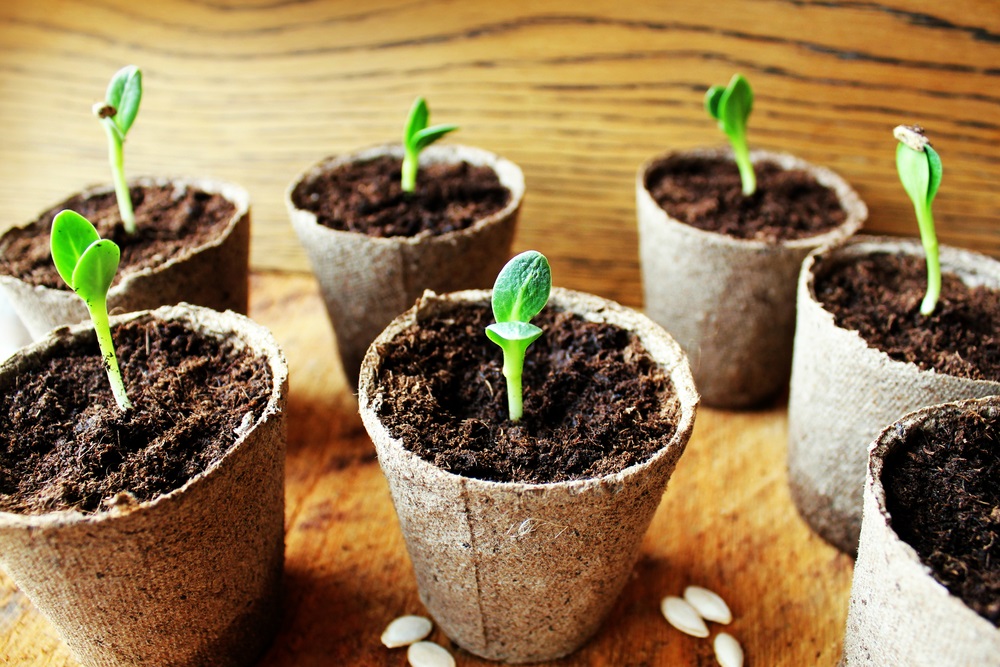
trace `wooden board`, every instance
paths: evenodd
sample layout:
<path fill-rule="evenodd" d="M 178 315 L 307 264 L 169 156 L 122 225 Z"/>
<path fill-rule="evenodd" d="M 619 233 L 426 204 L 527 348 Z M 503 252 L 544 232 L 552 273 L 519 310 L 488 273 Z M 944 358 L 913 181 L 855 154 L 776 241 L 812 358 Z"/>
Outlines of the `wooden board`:
<path fill-rule="evenodd" d="M 679 594 L 687 584 L 705 585 L 725 596 L 736 619 L 726 630 L 743 642 L 749 665 L 833 667 L 839 657 L 853 562 L 814 536 L 796 514 L 788 493 L 785 466 L 786 414 L 781 405 L 749 413 L 700 409 L 692 439 L 677 468 L 645 540 L 639 562 L 619 602 L 596 638 L 577 654 L 555 664 L 571 667 L 714 665 L 710 641 L 689 637 L 668 626 L 658 610 L 661 597 Z M 305 667 L 405 665 L 404 653 L 383 648 L 378 638 L 385 625 L 397 615 L 423 612 L 387 487 L 335 357 L 333 335 L 312 277 L 266 273 L 253 280 L 251 316 L 273 330 L 288 358 L 290 369 L 289 428 L 286 502 L 286 586 L 284 618 L 276 642 L 259 664 L 263 667 Z M 63 667 L 76 666 L 50 626 L 4 576 L 0 574 L 0 664 Z M 459 665 L 489 665 L 463 652 L 457 652 Z M 447 644 L 447 639 L 438 631 L 433 638 Z"/>
<path fill-rule="evenodd" d="M 757 90 L 749 137 L 753 146 L 788 151 L 841 172 L 871 206 L 870 230 L 917 235 L 912 209 L 895 176 L 892 127 L 903 121 L 925 125 L 945 163 L 945 177 L 935 205 L 942 241 L 1000 255 L 1000 95 L 1000 14 L 994 0 L 889 0 L 878 2 L 799 0 L 677 0 L 654 2 L 515 0 L 500 2 L 373 0 L 364 3 L 322 0 L 5 0 L 0 5 L 0 228 L 25 221 L 84 185 L 109 181 L 103 132 L 89 112 L 116 68 L 131 62 L 144 67 L 146 93 L 137 122 L 128 139 L 126 162 L 130 174 L 201 175 L 238 181 L 250 191 L 254 208 L 254 266 L 303 271 L 308 265 L 286 218 L 282 192 L 300 170 L 324 156 L 399 139 L 406 111 L 416 94 L 428 97 L 434 122 L 456 122 L 463 128 L 446 140 L 481 146 L 512 158 L 526 171 L 527 195 L 517 248 L 537 248 L 549 255 L 560 283 L 640 306 L 633 178 L 641 162 L 664 151 L 725 142 L 701 107 L 704 90 L 741 70 Z"/>

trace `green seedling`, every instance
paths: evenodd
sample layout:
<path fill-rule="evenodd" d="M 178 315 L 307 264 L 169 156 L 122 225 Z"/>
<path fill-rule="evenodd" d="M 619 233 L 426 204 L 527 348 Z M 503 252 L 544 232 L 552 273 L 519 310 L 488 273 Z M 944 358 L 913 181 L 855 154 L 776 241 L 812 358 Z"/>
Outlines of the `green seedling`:
<path fill-rule="evenodd" d="M 452 131 L 457 130 L 459 126 L 452 124 L 445 124 L 428 127 L 429 117 L 429 109 L 423 97 L 419 97 L 413 102 L 404 130 L 403 142 L 404 150 L 404 156 L 402 164 L 401 183 L 404 192 L 411 193 L 415 190 L 420 151 Z"/>
<path fill-rule="evenodd" d="M 105 100 L 94 105 L 93 112 L 100 120 L 107 134 L 109 145 L 109 156 L 120 214 L 126 232 L 130 234 L 135 232 L 135 219 L 128 186 L 125 176 L 123 146 L 126 136 L 134 121 L 138 111 L 142 93 L 142 72 L 135 66 L 130 65 L 119 70 L 112 78 L 107 88 Z"/>
<path fill-rule="evenodd" d="M 53 220 L 50 240 L 51 252 L 56 269 L 65 282 L 84 300 L 90 313 L 115 400 L 121 410 L 126 411 L 133 407 L 126 394 L 123 378 L 117 360 L 111 335 L 107 306 L 107 293 L 117 270 L 120 258 L 120 248 L 111 240 L 102 240 L 93 225 L 85 218 L 74 211 L 63 210 Z"/>
<path fill-rule="evenodd" d="M 544 332 L 539 327 L 530 324 L 530 320 L 542 310 L 548 301 L 552 283 L 550 266 L 545 256 L 536 251 L 527 251 L 512 258 L 498 274 L 492 294 L 492 307 L 496 322 L 485 329 L 487 337 L 503 349 L 503 373 L 507 382 L 509 412 L 511 421 L 518 422 L 523 415 L 522 374 L 526 349 Z"/>
<path fill-rule="evenodd" d="M 901 125 L 894 128 L 894 135 L 898 142 L 896 152 L 896 163 L 899 176 L 905 190 L 913 203 L 926 259 L 928 287 L 920 307 L 920 313 L 926 317 L 934 312 L 940 296 L 941 284 L 941 275 L 938 244 L 931 206 L 939 188 L 942 177 L 942 161 L 924 134 L 922 128 Z"/>
<path fill-rule="evenodd" d="M 741 74 L 734 74 L 727 87 L 717 86 L 710 87 L 705 96 L 705 106 L 709 115 L 717 121 L 720 128 L 727 136 L 733 149 L 734 157 L 742 180 L 742 191 L 745 196 L 752 195 L 756 190 L 756 177 L 750 157 L 747 139 L 747 122 L 753 106 L 753 91 L 747 80 Z"/>

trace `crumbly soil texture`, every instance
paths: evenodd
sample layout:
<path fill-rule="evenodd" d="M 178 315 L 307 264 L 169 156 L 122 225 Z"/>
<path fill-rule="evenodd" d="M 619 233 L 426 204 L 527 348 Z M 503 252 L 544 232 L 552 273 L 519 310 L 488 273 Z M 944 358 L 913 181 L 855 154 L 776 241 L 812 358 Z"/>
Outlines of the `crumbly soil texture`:
<path fill-rule="evenodd" d="M 113 240 L 121 249 L 120 268 L 113 284 L 117 284 L 123 275 L 143 269 L 157 266 L 185 251 L 190 251 L 219 237 L 230 223 L 236 211 L 235 205 L 219 194 L 205 192 L 196 188 L 167 186 L 133 187 L 130 192 L 136 219 L 136 233 L 127 235 L 122 224 L 115 194 L 111 192 L 86 198 L 79 196 L 71 198 L 45 212 L 36 220 L 22 229 L 11 229 L 0 241 L 0 273 L 14 276 L 30 284 L 69 290 L 56 271 L 50 254 L 50 233 L 53 217 L 62 210 L 69 209 L 81 214 L 93 223 L 101 237 Z"/>
<path fill-rule="evenodd" d="M 493 320 L 489 307 L 468 305 L 418 323 L 380 350 L 385 354 L 377 379 L 378 391 L 385 398 L 376 408 L 389 432 L 422 458 L 450 472 L 473 478 L 505 482 L 545 483 L 604 476 L 645 461 L 666 445 L 676 428 L 679 406 L 668 376 L 649 356 L 635 335 L 610 324 L 588 322 L 575 315 L 548 308 L 532 321 L 546 332 L 528 348 L 523 375 L 524 415 L 517 424 L 509 420 L 506 384 L 502 371 L 502 350 L 486 338 L 484 330 Z"/>
<path fill-rule="evenodd" d="M 655 201 L 673 218 L 696 228 L 737 238 L 776 242 L 819 235 L 838 227 L 846 221 L 846 214 L 834 190 L 818 183 L 812 175 L 803 170 L 786 170 L 773 162 L 756 163 L 757 191 L 751 196 L 743 196 L 740 176 L 734 161 L 725 158 L 677 155 L 670 155 L 654 163 L 645 174 L 645 186 Z"/>
<path fill-rule="evenodd" d="M 934 313 L 926 318 L 918 310 L 926 291 L 926 268 L 924 258 L 899 254 L 877 253 L 828 268 L 819 263 L 816 269 L 815 293 L 823 307 L 833 314 L 838 327 L 858 331 L 869 347 L 882 351 L 895 360 L 914 363 L 923 369 L 976 380 L 1000 380 L 1000 292 L 986 287 L 968 287 L 956 274 L 943 274 L 941 297 Z"/>
<path fill-rule="evenodd" d="M 0 401 L 0 511 L 33 514 L 72 509 L 91 514 L 117 505 L 144 502 L 176 489 L 220 459 L 235 443 L 238 430 L 261 417 L 270 397 L 271 374 L 266 361 L 231 343 L 197 335 L 178 322 L 130 322 L 114 329 L 113 337 L 133 409 L 125 414 L 115 404 L 96 341 L 79 345 L 61 344 L 57 352 L 7 386 Z"/>
<path fill-rule="evenodd" d="M 317 178 L 301 182 L 292 193 L 292 200 L 296 207 L 316 213 L 319 224 L 337 230 L 361 233 L 376 237 L 415 236 L 423 232 L 438 235 L 468 228 L 478 221 L 503 209 L 511 199 L 511 192 L 502 185 L 493 169 L 461 162 L 452 164 L 438 163 L 422 167 L 418 170 L 415 192 L 404 193 L 401 186 L 401 159 L 384 156 L 361 162 L 351 162 L 323 173 Z"/>
<path fill-rule="evenodd" d="M 936 579 L 983 617 L 1000 627 L 1000 422 L 975 412 L 951 414 L 938 422 L 933 432 L 918 428 L 911 432 L 907 441 L 886 458 L 883 480 L 893 528 L 901 538 L 915 549 L 923 562 L 930 567 Z"/>

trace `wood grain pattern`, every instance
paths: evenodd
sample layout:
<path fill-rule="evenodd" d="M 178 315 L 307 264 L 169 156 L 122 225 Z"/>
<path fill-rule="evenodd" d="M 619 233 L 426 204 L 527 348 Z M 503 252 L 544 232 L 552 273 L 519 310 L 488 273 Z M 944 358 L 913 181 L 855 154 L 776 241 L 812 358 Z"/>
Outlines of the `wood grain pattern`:
<path fill-rule="evenodd" d="M 308 267 L 284 213 L 282 191 L 300 169 L 326 155 L 398 139 L 408 105 L 418 93 L 428 96 L 436 121 L 460 123 L 462 130 L 448 139 L 495 150 L 524 167 L 528 191 L 517 248 L 536 247 L 550 256 L 559 283 L 639 306 L 633 179 L 639 164 L 656 153 L 725 141 L 701 108 L 704 89 L 740 70 L 750 78 L 758 95 L 749 138 L 754 146 L 788 151 L 841 172 L 871 205 L 870 230 L 917 235 L 911 208 L 895 176 L 891 127 L 903 121 L 926 125 L 945 163 L 945 179 L 935 207 L 943 242 L 1000 255 L 1000 158 L 996 149 L 1000 138 L 1000 15 L 992 1 L 744 0 L 637 2 L 547 0 L 495 2 L 376 0 L 363 4 L 317 0 L 163 0 L 138 4 L 118 0 L 6 0 L 0 7 L 0 113 L 4 138 L 0 158 L 0 229 L 25 220 L 84 185 L 108 180 L 103 133 L 89 113 L 115 68 L 134 61 L 145 69 L 146 97 L 127 149 L 128 173 L 205 175 L 233 180 L 247 186 L 254 202 L 254 266 L 302 271 Z"/>
<path fill-rule="evenodd" d="M 783 406 L 753 412 L 725 412 L 701 408 L 693 437 L 673 476 L 644 543 L 640 560 L 624 593 L 597 637 L 578 653 L 555 664 L 571 667 L 715 665 L 710 642 L 686 636 L 668 626 L 659 611 L 659 599 L 695 582 L 723 594 L 736 616 L 727 630 L 742 642 L 750 664 L 793 667 L 834 665 L 839 657 L 853 562 L 814 536 L 798 517 L 788 494 L 785 467 L 786 416 Z M 279 636 L 259 665 L 265 667 L 389 666 L 406 664 L 403 652 L 384 649 L 378 639 L 385 625 L 399 614 L 423 612 L 389 493 L 334 354 L 334 338 L 313 279 L 307 276 L 268 274 L 254 277 L 251 316 L 274 331 L 290 364 L 289 433 L 286 503 L 286 580 L 285 611 Z M 77 667 L 51 629 L 4 575 L 0 574 L 0 664 Z M 460 666 L 493 665 L 457 651 Z M 437 630 L 433 638 L 447 645 L 447 639 Z"/>
<path fill-rule="evenodd" d="M 305 271 L 308 267 L 284 213 L 283 191 L 299 170 L 329 154 L 396 139 L 413 96 L 427 95 L 435 122 L 458 122 L 463 128 L 449 139 L 493 150 L 521 164 L 529 187 L 515 247 L 535 247 L 551 257 L 556 283 L 640 306 L 633 183 L 638 164 L 663 151 L 723 143 L 702 109 L 703 90 L 740 70 L 752 80 L 758 97 L 750 134 L 754 146 L 788 151 L 836 170 L 854 184 L 871 208 L 870 230 L 916 235 L 912 211 L 895 177 L 891 128 L 902 121 L 926 125 L 944 161 L 946 176 L 935 206 L 942 241 L 999 255 L 1000 14 L 992 0 L 756 0 L 634 2 L 549 0 L 493 2 L 374 0 L 364 3 L 317 0 L 5 0 L 0 9 L 0 229 L 19 223 L 85 185 L 108 180 L 103 133 L 89 113 L 112 72 L 127 62 L 144 67 L 147 96 L 126 148 L 129 174 L 201 175 L 241 182 L 254 200 L 253 264 L 258 270 Z M 728 630 L 743 642 L 751 665 L 835 665 L 846 612 L 852 562 L 810 534 L 793 509 L 785 487 L 785 408 L 743 413 L 704 410 L 650 531 L 634 576 L 608 623 L 592 643 L 561 666 L 713 665 L 710 644 L 673 631 L 658 615 L 659 598 L 696 582 L 725 594 L 738 618 Z M 280 635 L 261 666 L 400 665 L 406 659 L 379 646 L 377 636 L 392 616 L 421 610 L 388 492 L 334 357 L 332 334 L 311 276 L 264 272 L 252 282 L 252 316 L 274 330 L 292 363 L 288 475 L 286 612 Z M 64 667 L 74 665 L 50 627 L 0 574 L 0 664 Z M 461 665 L 487 664 L 461 653 Z"/>

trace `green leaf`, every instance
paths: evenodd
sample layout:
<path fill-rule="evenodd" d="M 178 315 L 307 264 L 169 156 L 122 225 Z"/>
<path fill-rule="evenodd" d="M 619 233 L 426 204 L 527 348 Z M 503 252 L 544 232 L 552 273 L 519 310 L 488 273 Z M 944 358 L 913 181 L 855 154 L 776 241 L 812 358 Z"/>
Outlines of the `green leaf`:
<path fill-rule="evenodd" d="M 520 254 L 511 259 L 499 273 L 493 289 L 492 304 L 494 315 L 497 322 L 507 322 L 514 321 L 527 322 L 541 311 L 546 304 L 549 297 L 552 283 L 550 266 L 545 256 L 538 252 L 531 250 Z"/>
<path fill-rule="evenodd" d="M 410 110 L 404 131 L 404 145 L 415 146 L 415 138 L 418 132 L 426 128 L 429 120 L 429 109 L 423 97 L 417 97 Z"/>
<path fill-rule="evenodd" d="M 716 120 L 720 120 L 720 112 L 719 107 L 721 99 L 725 91 L 725 87 L 714 85 L 707 90 L 705 98 L 705 108 L 709 115 Z"/>
<path fill-rule="evenodd" d="M 486 328 L 488 338 L 502 347 L 504 342 L 513 341 L 522 342 L 525 347 L 542 335 L 543 331 L 541 328 L 527 322 L 513 321 L 493 323 Z"/>
<path fill-rule="evenodd" d="M 120 256 L 120 249 L 112 240 L 104 239 L 91 244 L 80 258 L 73 275 L 73 287 L 77 294 L 89 304 L 95 301 L 105 301 L 119 264 Z"/>
<path fill-rule="evenodd" d="M 723 131 L 729 136 L 745 136 L 747 121 L 753 107 L 753 92 L 747 80 L 741 74 L 735 74 L 718 101 L 718 111 L 721 116 L 720 121 Z"/>
<path fill-rule="evenodd" d="M 142 78 L 141 71 L 134 64 L 123 68 L 115 74 L 109 84 L 106 94 L 106 104 L 115 108 L 116 112 L 112 119 L 123 137 L 126 135 L 133 123 L 138 112 L 142 94 Z"/>
<path fill-rule="evenodd" d="M 70 287 L 74 288 L 73 275 L 81 257 L 87 249 L 100 238 L 96 228 L 85 218 L 72 210 L 64 210 L 55 216 L 51 229 L 50 242 L 50 247 L 54 263 L 59 274 Z"/>
<path fill-rule="evenodd" d="M 418 152 L 430 145 L 449 133 L 459 129 L 457 125 L 451 124 L 442 124 L 420 130 L 414 137 L 414 142 Z"/>
<path fill-rule="evenodd" d="M 928 155 L 925 151 L 917 151 L 902 143 L 897 143 L 896 160 L 898 174 L 904 189 L 915 206 L 926 209 L 932 197 L 928 196 L 931 177 Z"/>
<path fill-rule="evenodd" d="M 943 166 L 940 157 L 936 151 L 928 144 L 924 148 L 927 157 L 929 180 L 928 178 L 927 195 L 926 201 L 929 208 L 937 193 L 941 183 L 943 171 Z"/>

